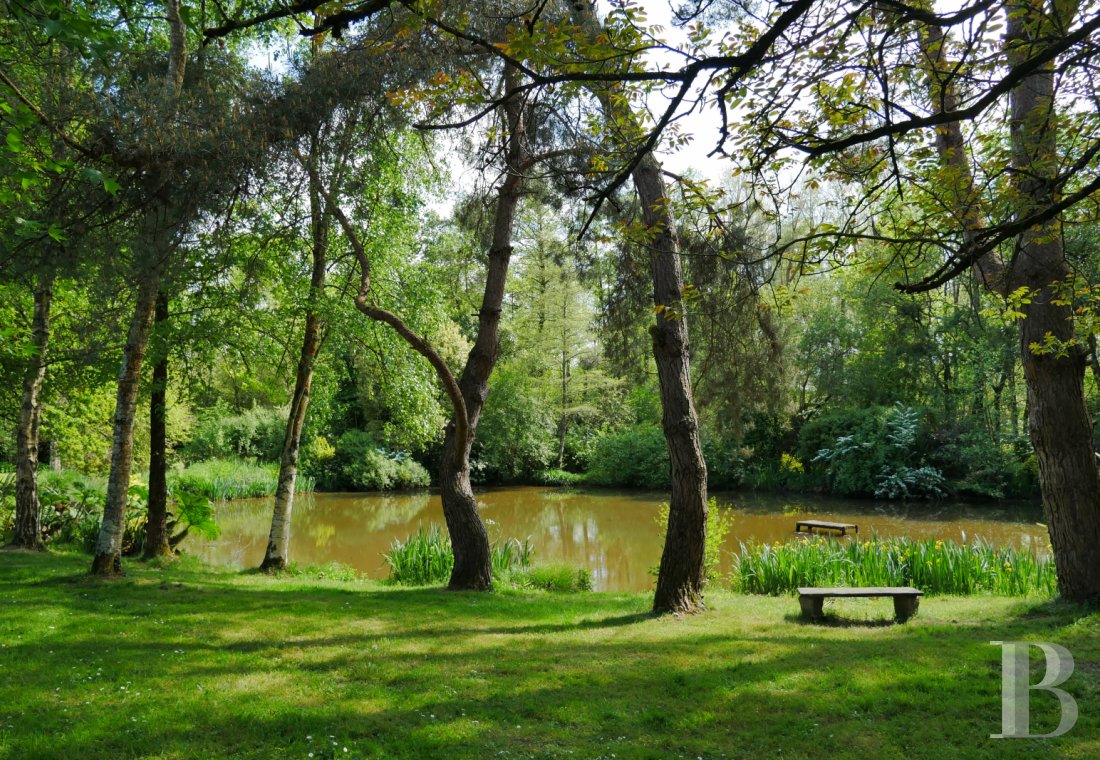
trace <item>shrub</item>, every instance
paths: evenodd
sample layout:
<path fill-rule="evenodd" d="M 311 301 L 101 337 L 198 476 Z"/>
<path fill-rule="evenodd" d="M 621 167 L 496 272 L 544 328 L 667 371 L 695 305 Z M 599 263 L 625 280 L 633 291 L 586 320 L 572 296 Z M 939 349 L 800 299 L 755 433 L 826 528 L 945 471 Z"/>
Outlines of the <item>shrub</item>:
<path fill-rule="evenodd" d="M 1052 596 L 1056 589 L 1055 567 L 1051 558 L 1037 556 L 1028 551 L 999 547 L 983 542 L 968 544 L 931 539 L 919 540 L 904 538 L 843 541 L 818 537 L 781 544 L 741 545 L 734 562 L 733 589 L 747 593 L 770 594 L 790 593 L 802 586 L 914 586 L 930 594 L 970 594 L 986 592 L 1004 595 L 1020 595 L 1035 593 Z"/>
<path fill-rule="evenodd" d="M 729 512 L 719 507 L 716 497 L 711 497 L 707 504 L 707 521 L 704 560 L 705 579 L 708 583 L 720 581 L 721 548 L 727 535 L 733 524 L 733 517 Z M 665 502 L 659 506 L 657 518 L 662 547 L 666 539 L 670 506 Z M 651 575 L 656 576 L 660 570 L 657 566 L 651 569 Z"/>
<path fill-rule="evenodd" d="M 652 424 L 640 424 L 601 437 L 596 445 L 587 479 L 590 483 L 606 486 L 637 487 L 664 489 L 669 487 L 670 481 L 667 443 L 659 426 Z"/>
<path fill-rule="evenodd" d="M 391 452 L 379 447 L 369 435 L 363 431 L 351 430 L 341 436 L 336 446 L 336 452 L 333 459 L 336 475 L 334 486 L 338 488 L 363 491 L 374 490 L 406 489 L 424 487 L 430 485 L 430 476 L 426 469 L 404 452 Z"/>
<path fill-rule="evenodd" d="M 238 414 L 226 414 L 222 409 L 201 420 L 196 427 L 192 439 L 181 449 L 186 461 L 197 461 L 233 457 L 252 459 L 269 462 L 278 460 L 285 437 L 288 414 L 288 408 L 254 407 Z"/>
<path fill-rule="evenodd" d="M 501 483 L 522 481 L 545 469 L 556 455 L 555 422 L 551 413 L 527 377 L 516 368 L 503 367 L 493 377 L 488 397 L 478 425 L 477 436 L 471 458 L 472 475 L 480 483 Z"/>
<path fill-rule="evenodd" d="M 856 432 L 838 436 L 829 446 L 820 448 L 812 461 L 824 464 L 827 481 L 833 493 L 848 495 L 874 495 L 881 498 L 940 497 L 946 495 L 946 480 L 939 470 L 921 461 L 918 437 L 920 414 L 917 410 L 899 404 L 883 413 L 880 419 L 859 415 L 860 425 Z"/>

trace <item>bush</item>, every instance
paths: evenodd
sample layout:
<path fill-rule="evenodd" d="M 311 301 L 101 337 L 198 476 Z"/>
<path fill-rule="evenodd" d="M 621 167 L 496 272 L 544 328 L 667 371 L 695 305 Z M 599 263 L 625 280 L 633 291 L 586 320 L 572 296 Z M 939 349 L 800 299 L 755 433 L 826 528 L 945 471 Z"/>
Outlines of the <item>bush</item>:
<path fill-rule="evenodd" d="M 721 548 L 727 535 L 733 524 L 733 518 L 730 513 L 720 508 L 715 497 L 711 497 L 707 504 L 707 520 L 704 559 L 705 580 L 709 583 L 720 581 Z M 666 539 L 670 506 L 664 502 L 658 509 L 657 521 L 660 534 L 661 545 L 663 546 Z M 651 575 L 658 576 L 659 566 L 650 569 Z"/>
<path fill-rule="evenodd" d="M 544 469 L 556 457 L 555 422 L 549 410 L 526 376 L 517 369 L 505 366 L 493 376 L 489 395 L 479 422 L 471 460 L 472 476 L 480 483 L 504 483 L 528 480 Z"/>
<path fill-rule="evenodd" d="M 642 423 L 604 436 L 597 442 L 587 478 L 588 482 L 604 486 L 637 487 L 656 489 L 667 489 L 670 483 L 668 451 L 663 433 L 658 425 Z"/>
<path fill-rule="evenodd" d="M 285 437 L 288 414 L 288 408 L 254 407 L 238 414 L 228 414 L 218 411 L 199 422 L 190 441 L 181 450 L 186 461 L 198 461 L 234 457 L 271 462 L 279 459 Z"/>
<path fill-rule="evenodd" d="M 830 445 L 819 450 L 811 461 L 824 464 L 826 479 L 832 492 L 844 495 L 873 495 L 880 498 L 936 498 L 946 495 L 946 481 L 940 471 L 922 461 L 921 452 L 924 447 L 918 444 L 920 413 L 915 409 L 898 404 L 877 417 L 859 414 L 856 432 L 838 436 Z"/>
<path fill-rule="evenodd" d="M 87 476 L 77 471 L 64 471 L 59 473 L 43 472 L 40 482 L 43 538 L 49 543 L 75 545 L 90 553 L 94 550 L 102 520 L 105 502 L 106 484 L 103 479 Z M 184 489 L 177 485 L 170 488 L 168 528 L 174 539 L 173 546 L 192 530 L 214 539 L 219 532 L 213 516 L 213 506 L 207 497 Z M 128 556 L 142 552 L 146 535 L 148 490 L 144 484 L 134 484 L 129 489 L 121 553 Z"/>
<path fill-rule="evenodd" d="M 404 452 L 390 452 L 378 446 L 369 434 L 355 429 L 343 434 L 338 441 L 332 461 L 335 473 L 334 484 L 325 484 L 340 489 L 363 491 L 420 488 L 430 485 L 430 475 L 426 469 Z"/>
<path fill-rule="evenodd" d="M 394 541 L 389 552 L 382 555 L 390 570 L 390 582 L 408 585 L 436 585 L 448 582 L 454 563 L 454 554 L 449 539 L 438 526 L 433 524 L 429 529 L 419 527 L 417 532 L 404 541 Z M 491 564 L 494 577 L 501 577 L 512 571 L 529 568 L 533 551 L 527 540 L 522 543 L 515 539 L 510 539 L 495 543 L 491 546 Z"/>

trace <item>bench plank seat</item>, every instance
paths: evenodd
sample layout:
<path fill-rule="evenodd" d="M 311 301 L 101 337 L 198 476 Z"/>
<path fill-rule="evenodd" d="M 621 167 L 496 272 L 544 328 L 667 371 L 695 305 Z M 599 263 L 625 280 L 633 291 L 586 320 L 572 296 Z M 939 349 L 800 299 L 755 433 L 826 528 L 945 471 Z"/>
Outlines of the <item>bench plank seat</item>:
<path fill-rule="evenodd" d="M 842 587 L 832 588 L 798 587 L 800 605 L 803 617 L 814 621 L 823 618 L 823 601 L 829 597 L 856 598 L 879 597 L 892 596 L 895 610 L 895 616 L 899 622 L 905 622 L 917 612 L 922 591 L 912 587 Z"/>
<path fill-rule="evenodd" d="M 850 523 L 831 522 L 819 520 L 808 519 L 796 521 L 795 533 L 814 533 L 814 529 L 837 531 L 841 535 L 846 535 L 850 529 L 858 534 L 858 525 Z"/>

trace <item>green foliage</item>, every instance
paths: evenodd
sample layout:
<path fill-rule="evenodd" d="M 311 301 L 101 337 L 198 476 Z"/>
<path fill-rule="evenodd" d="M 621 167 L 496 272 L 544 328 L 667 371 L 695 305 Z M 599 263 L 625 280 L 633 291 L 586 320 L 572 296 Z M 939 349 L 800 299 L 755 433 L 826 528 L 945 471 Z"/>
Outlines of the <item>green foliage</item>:
<path fill-rule="evenodd" d="M 477 436 L 471 462 L 472 473 L 479 482 L 514 482 L 525 478 L 529 479 L 546 468 L 554 456 L 554 421 L 549 410 L 523 373 L 514 368 L 504 367 L 493 375 L 488 398 L 477 428 Z"/>
<path fill-rule="evenodd" d="M 721 559 L 721 549 L 726 536 L 733 525 L 733 515 L 719 507 L 716 497 L 710 497 L 707 504 L 707 518 L 704 563 L 705 579 L 709 584 L 722 581 L 719 571 Z M 656 519 L 660 533 L 662 547 L 666 539 L 670 507 L 666 502 L 659 506 Z M 650 572 L 656 577 L 659 568 L 655 567 Z"/>
<path fill-rule="evenodd" d="M 415 533 L 404 541 L 395 540 L 389 552 L 384 554 L 384 559 L 390 570 L 390 582 L 408 585 L 435 585 L 448 582 L 454 563 L 454 556 L 450 541 L 437 524 L 433 524 L 427 529 L 420 525 Z M 533 550 L 528 541 L 520 542 L 514 538 L 494 543 L 491 547 L 491 564 L 494 577 L 502 577 L 516 570 L 525 570 L 530 566 Z"/>
<path fill-rule="evenodd" d="M 220 501 L 238 498 L 250 498 L 274 495 L 278 482 L 279 465 L 229 459 L 214 459 L 192 464 L 169 473 L 169 486 L 172 491 L 182 491 L 194 493 L 215 501 Z M 308 475 L 299 475 L 296 484 L 296 491 L 303 492 L 313 490 L 314 484 Z"/>
<path fill-rule="evenodd" d="M 667 445 L 661 428 L 655 424 L 639 424 L 602 436 L 596 444 L 587 481 L 596 485 L 663 489 L 669 487 L 670 477 Z"/>
<path fill-rule="evenodd" d="M 430 483 L 430 476 L 426 469 L 405 452 L 391 452 L 378 446 L 371 436 L 363 431 L 352 430 L 343 434 L 337 442 L 330 471 L 334 480 L 322 482 L 326 488 L 362 491 L 404 489 L 427 487 Z"/>
<path fill-rule="evenodd" d="M 238 414 L 211 413 L 199 422 L 190 441 L 183 448 L 184 457 L 190 461 L 197 461 L 235 457 L 269 462 L 278 460 L 285 437 L 288 413 L 288 409 L 255 406 Z"/>
<path fill-rule="evenodd" d="M 290 577 L 337 581 L 357 581 L 363 576 L 355 568 L 336 561 L 321 565 L 301 565 L 295 562 L 290 562 L 281 574 Z"/>
<path fill-rule="evenodd" d="M 1053 560 L 1025 550 L 994 546 L 985 542 L 963 543 L 899 538 L 864 541 L 817 538 L 781 544 L 742 545 L 734 560 L 733 588 L 744 593 L 774 594 L 789 593 L 802 586 L 913 586 L 931 594 L 957 594 L 993 593 L 1003 595 L 1039 594 L 1053 597 L 1056 591 L 1056 576 Z"/>
<path fill-rule="evenodd" d="M 548 469 L 535 474 L 533 479 L 536 484 L 549 486 L 562 487 L 579 485 L 586 482 L 587 478 L 584 474 L 565 471 L 558 469 Z"/>
<path fill-rule="evenodd" d="M 945 478 L 938 469 L 918 461 L 920 454 L 917 440 L 921 413 L 914 409 L 899 404 L 879 416 L 859 416 L 856 432 L 838 436 L 831 446 L 820 448 L 812 462 L 824 464 L 826 476 L 833 492 L 848 495 L 873 495 L 880 498 L 931 498 L 945 496 Z"/>

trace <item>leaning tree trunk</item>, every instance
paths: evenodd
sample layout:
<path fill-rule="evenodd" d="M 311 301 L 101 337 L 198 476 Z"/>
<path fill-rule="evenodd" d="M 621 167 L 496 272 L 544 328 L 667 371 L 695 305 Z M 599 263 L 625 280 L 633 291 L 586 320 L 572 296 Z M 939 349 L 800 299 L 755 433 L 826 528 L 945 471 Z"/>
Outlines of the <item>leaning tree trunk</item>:
<path fill-rule="evenodd" d="M 311 215 L 313 264 L 303 342 L 299 357 L 295 386 L 280 458 L 280 467 L 268 543 L 260 569 L 266 571 L 284 570 L 288 561 L 292 509 L 298 471 L 301 436 L 307 413 L 316 357 L 319 353 L 324 322 L 317 312 L 318 301 L 325 285 L 328 243 L 328 213 L 323 207 L 317 171 L 318 142 L 315 136 L 310 147 L 309 188 Z"/>
<path fill-rule="evenodd" d="M 117 387 L 110 470 L 103 518 L 97 540 L 91 571 L 92 575 L 109 576 L 121 574 L 121 554 L 133 453 L 133 434 L 138 392 L 145 353 L 148 345 L 161 278 L 170 249 L 171 228 L 179 221 L 170 205 L 160 201 L 149 201 L 138 242 L 145 254 L 144 269 L 139 272 L 137 295 L 124 349 Z M 183 85 L 187 59 L 185 26 L 182 17 L 180 0 L 164 0 L 169 32 L 168 66 L 163 85 L 162 119 L 166 122 L 172 121 Z M 175 188 L 162 186 L 163 178 L 151 171 L 144 188 L 149 196 L 154 198 Z"/>
<path fill-rule="evenodd" d="M 145 272 L 138 284 L 137 296 L 128 332 L 118 379 L 111 454 L 111 461 L 104 512 L 91 571 L 93 575 L 109 576 L 121 573 L 121 555 L 133 454 L 133 433 L 142 366 L 149 340 L 160 281 L 160 267 L 154 266 Z"/>
<path fill-rule="evenodd" d="M 172 555 L 168 523 L 167 467 L 166 455 L 167 437 L 166 414 L 166 395 L 168 380 L 168 352 L 166 344 L 153 369 L 150 405 L 150 447 L 147 518 L 147 526 L 143 556 L 147 559 Z M 154 324 L 164 328 L 169 317 L 167 296 L 162 292 L 157 297 L 154 312 Z"/>
<path fill-rule="evenodd" d="M 441 459 L 440 480 L 443 509 L 456 561 L 448 586 L 451 590 L 485 590 L 491 587 L 491 557 L 487 533 L 478 511 L 470 480 L 470 456 L 478 422 L 488 394 L 488 383 L 497 359 L 499 347 L 499 330 L 508 269 L 511 260 L 514 218 L 525 184 L 524 171 L 529 167 L 530 155 L 521 97 L 514 95 L 505 101 L 502 111 L 508 130 L 505 178 L 499 189 L 483 299 L 479 314 L 478 334 L 458 382 L 465 402 L 467 425 L 464 445 L 459 444 L 454 419 L 447 427 Z M 505 87 L 512 92 L 518 85 L 518 74 L 510 64 L 505 71 Z"/>
<path fill-rule="evenodd" d="M 40 395 L 46 372 L 50 327 L 49 323 L 53 294 L 55 269 L 47 264 L 39 275 L 34 294 L 34 308 L 31 329 L 34 356 L 29 362 L 24 378 L 21 409 L 17 434 L 16 482 L 16 504 L 14 545 L 36 550 L 42 548 L 40 506 L 37 479 L 39 459 L 39 433 L 41 417 Z"/>
<path fill-rule="evenodd" d="M 662 423 L 670 458 L 671 494 L 666 538 L 661 560 L 653 608 L 655 613 L 684 613 L 700 609 L 705 578 L 705 553 L 707 510 L 707 472 L 700 439 L 698 420 L 693 402 L 690 374 L 688 329 L 682 301 L 683 281 L 678 234 L 659 163 L 651 153 L 644 155 L 631 175 L 642 206 L 643 219 L 648 233 L 645 244 L 651 253 L 656 323 L 650 327 L 662 405 Z M 629 138 L 642 134 L 637 119 L 622 98 L 613 99 L 607 88 L 596 90 L 607 120 Z M 593 39 L 603 32 L 591 0 L 573 2 L 575 18 Z"/>
<path fill-rule="evenodd" d="M 1029 430 L 1039 469 L 1040 488 L 1062 597 L 1077 601 L 1100 598 L 1100 472 L 1097 467 L 1092 425 L 1084 395 L 1085 349 L 1075 335 L 1071 297 L 1066 295 L 1072 278 L 1064 253 L 1058 220 L 1034 227 L 1020 235 L 1009 277 L 1012 289 L 1026 287 L 1032 295 L 1020 324 L 1021 356 L 1027 388 Z M 1025 217 L 1058 201 L 1059 188 L 1053 66 L 1047 66 L 1026 78 L 1011 94 L 1010 136 L 1017 217 Z M 1010 63 L 1019 63 L 1055 29 L 1069 20 L 1049 17 L 1041 0 L 1024 0 L 1008 3 L 1007 43 Z"/>

